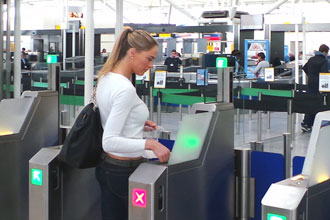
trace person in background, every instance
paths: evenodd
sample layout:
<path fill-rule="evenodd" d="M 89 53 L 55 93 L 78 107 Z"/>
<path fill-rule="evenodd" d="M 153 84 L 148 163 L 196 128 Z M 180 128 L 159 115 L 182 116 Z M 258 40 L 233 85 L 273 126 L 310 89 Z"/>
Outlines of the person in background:
<path fill-rule="evenodd" d="M 265 54 L 263 52 L 259 52 L 257 55 L 258 62 L 256 67 L 253 71 L 253 69 L 249 70 L 252 71 L 254 75 L 255 75 L 259 82 L 264 82 L 264 76 L 265 68 L 270 67 L 270 66 L 269 62 L 265 60 Z"/>
<path fill-rule="evenodd" d="M 27 55 L 25 51 L 27 50 L 24 48 L 22 48 L 21 53 L 23 55 Z"/>
<path fill-rule="evenodd" d="M 98 82 L 96 94 L 96 101 L 100 111 L 101 121 L 104 130 L 102 143 L 104 151 L 102 154 L 100 163 L 96 168 L 96 177 L 99 183 L 101 191 L 101 204 L 103 220 L 128 220 L 128 178 L 141 163 L 146 161 L 144 158 L 157 157 L 161 163 L 167 162 L 170 155 L 169 149 L 154 139 L 142 139 L 143 131 L 151 131 L 156 129 L 157 125 L 148 119 L 149 113 L 147 106 L 138 96 L 135 88 L 130 80 L 134 72 L 137 75 L 142 76 L 146 71 L 152 67 L 158 51 L 158 43 L 150 34 L 142 30 L 134 30 L 130 28 L 126 28 L 122 32 L 116 42 L 113 50 L 110 56 L 98 74 Z"/>
<path fill-rule="evenodd" d="M 289 60 L 290 62 L 295 61 L 295 57 L 294 54 L 290 53 L 289 56 Z"/>
<path fill-rule="evenodd" d="M 171 52 L 171 56 L 166 58 L 165 63 L 164 61 L 164 65 L 168 66 L 167 67 L 167 71 L 170 72 L 178 72 L 179 70 L 179 65 L 183 64 L 182 63 L 181 59 L 179 58 L 176 50 L 174 48 Z"/>
<path fill-rule="evenodd" d="M 328 62 L 327 58 L 329 50 L 328 46 L 324 44 L 323 44 L 319 47 L 319 51 L 316 51 L 314 56 L 308 60 L 308 61 L 303 67 L 304 72 L 307 74 L 308 78 L 308 89 L 307 93 L 310 94 L 319 94 L 319 74 L 323 72 L 328 72 Z M 308 113 L 306 113 L 303 121 L 301 124 L 301 128 L 303 132 L 307 132 L 312 130 L 312 128 L 316 114 Z"/>
<path fill-rule="evenodd" d="M 101 52 L 101 55 L 103 59 L 103 63 L 105 63 L 108 58 L 108 54 L 106 49 L 104 47 Z"/>
<path fill-rule="evenodd" d="M 27 50 L 24 48 L 22 48 L 21 55 L 21 69 L 30 70 L 31 66 L 28 59 L 26 58 L 27 54 L 25 51 Z"/>
<path fill-rule="evenodd" d="M 235 50 L 237 49 L 233 50 L 231 54 L 235 59 L 235 72 L 236 74 L 240 72 L 240 63 L 239 65 L 241 54 L 240 50 Z"/>
<path fill-rule="evenodd" d="M 284 72 L 283 68 L 281 68 L 281 65 L 285 62 L 281 60 L 280 57 L 275 57 L 273 60 L 272 65 L 274 68 L 274 75 L 277 76 L 282 73 Z"/>

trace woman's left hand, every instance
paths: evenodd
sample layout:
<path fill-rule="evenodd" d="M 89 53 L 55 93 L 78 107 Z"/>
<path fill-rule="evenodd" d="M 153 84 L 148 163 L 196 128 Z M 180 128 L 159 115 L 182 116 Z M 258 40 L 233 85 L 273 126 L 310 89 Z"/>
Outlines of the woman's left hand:
<path fill-rule="evenodd" d="M 153 130 L 157 129 L 157 125 L 153 122 L 149 120 L 148 119 L 145 123 L 144 127 L 144 131 L 149 132 Z"/>

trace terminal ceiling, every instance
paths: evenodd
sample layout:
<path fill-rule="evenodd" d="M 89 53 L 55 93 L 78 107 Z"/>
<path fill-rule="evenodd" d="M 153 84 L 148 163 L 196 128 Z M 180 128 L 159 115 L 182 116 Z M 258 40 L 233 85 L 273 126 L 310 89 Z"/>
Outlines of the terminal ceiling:
<path fill-rule="evenodd" d="M 124 22 L 129 23 L 175 23 L 185 25 L 192 25 L 192 22 L 195 23 L 200 20 L 203 11 L 227 10 L 230 12 L 237 11 L 246 12 L 250 14 L 270 14 L 277 16 L 280 18 L 291 13 L 292 9 L 299 11 L 299 7 L 300 3 L 306 4 L 303 10 L 310 23 L 320 23 L 329 22 L 328 11 L 330 8 L 330 0 L 123 0 L 124 4 Z M 21 0 L 23 6 L 32 7 L 37 6 L 45 7 L 50 6 L 60 8 L 65 5 L 71 6 L 84 7 L 86 4 L 86 0 Z M 94 7 L 95 11 L 105 11 L 109 10 L 115 11 L 117 0 L 94 0 Z M 141 22 L 138 21 L 140 17 L 134 17 L 134 14 L 138 16 L 144 16 L 143 13 L 153 11 L 153 14 L 149 14 L 149 16 Z M 162 17 L 167 19 L 155 19 L 152 16 Z M 177 14 L 179 13 L 183 14 L 183 19 Z M 321 17 L 315 22 L 315 17 Z M 311 10 L 311 5 L 315 7 Z M 186 20 L 187 16 L 190 19 Z M 155 22 L 150 22 L 151 19 Z M 133 13 L 136 11 L 140 13 Z"/>
<path fill-rule="evenodd" d="M 152 8 L 156 8 L 169 7 L 170 3 L 172 3 L 184 9 L 195 8 L 218 10 L 220 10 L 226 7 L 237 6 L 252 5 L 250 4 L 256 5 L 273 4 L 278 1 L 272 0 L 124 0 L 124 7 L 131 8 L 135 8 L 138 10 L 143 10 Z M 65 5 L 67 1 L 69 6 L 84 6 L 86 1 L 86 0 L 21 0 L 22 3 L 30 5 L 41 4 L 46 6 L 49 5 L 58 5 L 60 1 Z M 116 4 L 116 0 L 95 0 L 96 4 L 102 3 L 112 5 L 114 8 Z M 302 2 L 330 2 L 330 0 L 302 0 Z M 288 4 L 292 3 L 292 1 L 288 0 L 287 3 Z M 298 0 L 293 0 L 297 3 L 301 2 Z"/>

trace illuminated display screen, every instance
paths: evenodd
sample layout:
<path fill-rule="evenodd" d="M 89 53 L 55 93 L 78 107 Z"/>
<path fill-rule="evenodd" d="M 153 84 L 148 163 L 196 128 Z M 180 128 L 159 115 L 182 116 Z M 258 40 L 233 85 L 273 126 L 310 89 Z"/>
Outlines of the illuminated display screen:
<path fill-rule="evenodd" d="M 35 98 L 29 98 L 31 97 L 27 98 L 7 99 L 3 99 L 0 103 L 0 137 L 5 136 L 16 134 L 20 132 L 23 127 L 25 121 L 28 120 L 28 114 L 30 111 Z"/>
<path fill-rule="evenodd" d="M 146 208 L 147 204 L 147 191 L 143 189 L 133 188 L 132 193 L 132 201 L 133 205 L 138 207 L 145 208 Z"/>
<path fill-rule="evenodd" d="M 218 57 L 216 60 L 216 67 L 219 68 L 227 68 L 228 66 L 228 59 L 225 57 Z"/>
<path fill-rule="evenodd" d="M 14 133 L 11 131 L 7 131 L 3 130 L 5 131 L 0 130 L 0 136 L 10 135 Z"/>
<path fill-rule="evenodd" d="M 39 169 L 31 169 L 31 182 L 33 185 L 37 185 L 42 186 L 43 182 L 43 171 Z"/>
<path fill-rule="evenodd" d="M 330 129 L 330 120 L 323 120 L 326 118 L 324 116 L 318 117 L 317 116 L 317 120 L 315 120 L 313 128 L 313 133 L 310 138 L 310 142 L 315 144 L 309 144 L 308 150 L 306 156 L 303 169 L 302 174 L 308 176 L 308 185 L 311 186 L 325 181 L 329 179 L 330 175 L 330 162 L 329 158 L 330 150 L 329 146 L 330 136 L 329 137 Z"/>
<path fill-rule="evenodd" d="M 273 214 L 272 213 L 268 213 L 267 216 L 267 220 L 286 220 L 287 218 L 285 216 Z"/>
<path fill-rule="evenodd" d="M 190 135 L 186 136 L 184 140 L 183 141 L 185 142 L 184 145 L 185 146 L 188 148 L 193 149 L 197 148 L 200 144 L 200 139 L 196 136 L 193 135 L 189 136 Z"/>
<path fill-rule="evenodd" d="M 47 55 L 47 59 L 46 57 L 47 63 L 51 64 L 49 63 L 57 63 L 57 55 Z"/>
<path fill-rule="evenodd" d="M 184 116 L 184 117 L 180 125 L 180 128 L 168 163 L 170 165 L 176 164 L 192 160 L 198 159 L 202 150 L 207 133 L 211 120 L 213 113 L 201 113 L 199 114 L 191 114 Z"/>

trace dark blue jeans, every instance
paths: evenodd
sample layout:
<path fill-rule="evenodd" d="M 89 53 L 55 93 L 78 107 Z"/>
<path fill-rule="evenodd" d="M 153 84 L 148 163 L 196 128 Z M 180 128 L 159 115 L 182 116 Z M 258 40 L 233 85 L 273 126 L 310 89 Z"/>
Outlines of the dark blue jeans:
<path fill-rule="evenodd" d="M 308 127 L 312 127 L 313 126 L 316 114 L 314 113 L 306 113 L 304 117 L 303 123 L 307 125 Z M 308 88 L 308 94 L 312 94 L 311 95 L 315 94 L 319 94 L 319 91 L 315 89 L 312 89 Z"/>
<path fill-rule="evenodd" d="M 102 161 L 96 168 L 96 177 L 100 185 L 101 193 L 101 204 L 103 220 L 128 220 L 128 180 L 129 176 L 133 173 L 136 167 L 124 167 L 115 165 Z"/>
<path fill-rule="evenodd" d="M 312 127 L 313 126 L 316 114 L 308 113 L 306 113 L 304 117 L 303 123 L 307 125 L 308 127 Z"/>

